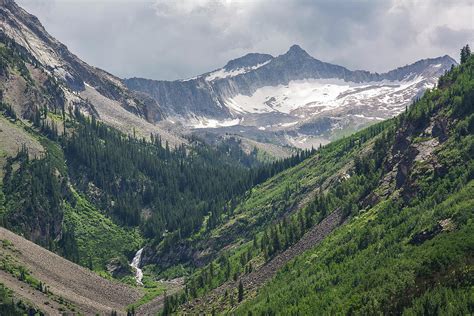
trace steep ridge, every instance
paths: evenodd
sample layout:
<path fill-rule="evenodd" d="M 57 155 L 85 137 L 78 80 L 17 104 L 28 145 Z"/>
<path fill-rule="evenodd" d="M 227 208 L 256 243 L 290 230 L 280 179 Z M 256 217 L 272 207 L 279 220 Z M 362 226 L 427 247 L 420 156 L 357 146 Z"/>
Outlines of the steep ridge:
<path fill-rule="evenodd" d="M 405 113 L 400 117 L 390 150 L 386 152 L 378 184 L 365 198 L 361 199 L 352 219 L 344 226 L 321 244 L 295 259 L 279 272 L 275 279 L 257 293 L 251 288 L 247 294 L 250 299 L 236 310 L 236 314 L 281 312 L 286 313 L 308 314 L 317 310 L 323 313 L 352 313 L 373 314 L 379 312 L 386 314 L 472 313 L 472 284 L 473 214 L 474 118 L 472 102 L 474 95 L 473 77 L 474 57 L 441 78 L 438 89 L 426 94 Z"/>
<path fill-rule="evenodd" d="M 421 60 L 382 74 L 358 70 L 352 71 L 344 67 L 320 61 L 312 57 L 298 45 L 293 45 L 285 54 L 275 57 L 263 54 L 250 54 L 229 62 L 225 67 L 187 80 L 169 81 L 160 81 L 137 78 L 125 79 L 124 83 L 131 89 L 148 94 L 158 102 L 173 122 L 180 122 L 186 126 L 196 129 L 203 129 L 222 134 L 232 131 L 253 139 L 262 138 L 266 135 L 280 135 L 276 137 L 280 144 L 288 144 L 299 147 L 318 145 L 348 130 L 352 132 L 375 122 L 393 117 L 403 111 L 406 106 L 427 89 L 434 86 L 438 77 L 457 63 L 449 56 Z"/>
<path fill-rule="evenodd" d="M 4 228 L 0 227 L 0 238 L 2 245 L 0 260 L 5 264 L 13 262 L 27 269 L 32 276 L 40 280 L 44 286 L 48 286 L 50 292 L 63 298 L 78 308 L 78 311 L 87 314 L 101 314 L 110 313 L 114 310 L 123 314 L 126 310 L 127 306 L 139 299 L 142 295 L 141 291 L 117 282 L 109 281 L 100 277 L 94 273 L 67 260 L 9 231 Z M 25 283 L 15 277 L 17 284 Z"/>
<path fill-rule="evenodd" d="M 424 60 L 381 74 L 358 70 L 352 71 L 344 67 L 323 62 L 312 57 L 299 46 L 294 44 L 286 54 L 273 58 L 269 55 L 257 54 L 250 54 L 230 62 L 224 67 L 215 71 L 191 79 L 176 81 L 157 81 L 138 78 L 124 79 L 125 84 L 132 89 L 150 94 L 164 107 L 169 115 L 175 114 L 185 116 L 211 115 L 210 118 L 223 118 L 230 110 L 232 118 L 238 113 L 227 104 L 228 100 L 238 95 L 252 96 L 260 87 L 286 85 L 293 81 L 311 79 L 336 79 L 353 83 L 391 81 L 396 82 L 413 79 L 418 76 L 423 76 L 431 84 L 452 65 L 457 63 L 448 56 Z M 262 56 L 258 58 L 249 58 L 249 56 Z M 251 113 L 252 109 L 245 109 Z"/>
<path fill-rule="evenodd" d="M 153 133 L 160 135 L 174 145 L 181 144 L 183 140 L 152 123 L 162 120 L 163 114 L 159 105 L 151 98 L 143 94 L 131 91 L 122 83 L 120 79 L 100 69 L 92 67 L 81 60 L 69 51 L 67 47 L 49 35 L 36 17 L 26 12 L 13 1 L 5 0 L 0 8 L 0 35 L 3 45 L 10 41 L 12 45 L 16 45 L 23 53 L 28 55 L 35 72 L 41 78 L 55 81 L 58 88 L 54 93 L 63 95 L 56 101 L 66 109 L 79 107 L 83 111 L 95 116 L 109 124 L 131 135 L 133 125 L 136 132 L 146 137 Z M 11 96 L 15 94 L 14 88 L 20 86 L 16 84 L 10 84 L 2 78 L 2 88 L 6 97 Z M 28 101 L 33 103 L 37 100 L 33 98 L 24 98 L 23 104 Z M 42 82 L 37 86 L 43 86 Z"/>

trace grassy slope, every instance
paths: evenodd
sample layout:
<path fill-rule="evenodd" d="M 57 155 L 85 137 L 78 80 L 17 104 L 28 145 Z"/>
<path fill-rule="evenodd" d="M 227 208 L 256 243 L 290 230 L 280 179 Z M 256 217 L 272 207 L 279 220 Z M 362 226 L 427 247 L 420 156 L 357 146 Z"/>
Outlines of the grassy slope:
<path fill-rule="evenodd" d="M 435 121 L 448 121 L 448 140 L 437 146 L 432 132 L 424 128 L 413 131 L 408 140 L 414 148 L 423 151 L 423 144 L 427 144 L 428 157 L 414 162 L 408 173 L 408 188 L 396 188 L 395 179 L 388 177 L 390 195 L 386 196 L 387 184 L 382 181 L 375 191 L 382 197 L 374 206 L 366 210 L 361 209 L 354 218 L 319 246 L 288 263 L 272 281 L 255 293 L 246 293 L 248 300 L 236 310 L 236 314 L 312 314 L 315 310 L 322 314 L 376 314 L 381 313 L 430 314 L 468 314 L 474 311 L 474 194 L 473 172 L 474 168 L 474 116 L 472 106 L 474 57 L 469 62 L 448 75 L 446 87 L 428 94 L 408 112 L 407 122 L 401 127 L 420 124 L 426 128 Z M 416 235 L 436 231 L 434 238 L 417 245 L 410 242 Z M 437 231 L 439 223 L 444 223 L 443 231 Z M 384 170 L 388 176 L 390 170 Z"/>
<path fill-rule="evenodd" d="M 74 191 L 76 202 L 74 207 L 66 202 L 64 221 L 64 226 L 68 228 L 74 227 L 74 231 L 79 250 L 79 263 L 84 266 L 88 266 L 91 260 L 93 268 L 97 271 L 103 271 L 106 262 L 113 258 L 122 256 L 125 254 L 130 254 L 139 249 L 143 241 L 138 229 L 128 230 L 113 223 L 111 219 L 102 214 L 83 197 L 78 194 Z"/>
<path fill-rule="evenodd" d="M 212 230 L 210 236 L 215 239 L 224 236 L 228 237 L 229 233 L 242 231 L 246 234 L 261 230 L 263 226 L 279 218 L 283 215 L 310 202 L 312 197 L 318 192 L 320 187 L 322 191 L 326 190 L 332 182 L 337 182 L 353 164 L 352 157 L 360 153 L 362 149 L 357 147 L 348 148 L 347 145 L 351 142 L 367 142 L 370 147 L 372 143 L 370 138 L 361 139 L 367 136 L 367 130 L 328 145 L 315 154 L 298 165 L 282 172 L 262 184 L 251 189 L 247 194 L 244 199 L 227 218 L 222 219 L 223 224 Z M 392 120 L 377 125 L 374 134 L 378 134 L 377 130 L 387 128 L 392 125 Z M 237 242 L 240 238 L 240 234 L 231 237 Z"/>
<path fill-rule="evenodd" d="M 474 304 L 472 284 L 474 271 L 472 254 L 474 250 L 474 225 L 472 219 L 472 211 L 474 207 L 474 183 L 472 180 L 467 187 L 446 200 L 435 208 L 424 212 L 418 208 L 406 208 L 401 213 L 388 202 L 362 214 L 326 241 L 322 245 L 289 263 L 272 282 L 260 290 L 256 298 L 239 307 L 238 314 L 245 314 L 249 311 L 259 314 L 260 312 L 290 314 L 294 313 L 307 314 L 317 310 L 330 314 L 347 313 L 354 311 L 364 314 L 383 312 L 388 313 L 407 303 L 418 313 L 423 310 L 424 301 L 436 308 L 452 309 L 468 313 L 468 303 Z M 434 239 L 417 246 L 409 244 L 407 230 L 419 231 L 424 227 L 431 227 L 436 220 L 450 218 L 454 216 L 470 217 L 468 222 L 460 225 L 455 231 L 443 233 Z M 413 297 L 429 289 L 437 295 L 457 293 L 458 299 L 450 298 L 451 306 L 429 293 L 412 301 Z M 366 235 L 370 240 L 366 249 L 360 248 Z M 450 282 L 457 285 L 452 287 L 445 284 Z M 460 280 L 464 280 L 465 284 L 457 284 Z M 442 285 L 432 286 L 441 281 Z"/>
<path fill-rule="evenodd" d="M 143 242 L 142 238 L 137 230 L 128 230 L 117 225 L 109 218 L 88 202 L 86 198 L 77 194 L 73 187 L 71 187 L 74 197 L 74 204 L 70 201 L 63 201 L 64 205 L 64 214 L 63 227 L 67 230 L 74 226 L 74 233 L 79 251 L 79 263 L 84 266 L 89 266 L 92 260 L 92 268 L 98 272 L 104 272 L 106 263 L 112 258 L 119 258 L 126 261 L 125 255 L 129 256 L 140 247 Z M 28 135 L 24 138 L 35 140 L 38 144 L 38 147 L 48 152 L 56 167 L 61 174 L 67 174 L 67 168 L 64 162 L 64 157 L 61 149 L 57 144 L 38 134 L 35 130 L 20 123 L 17 124 L 3 125 L 4 132 L 13 131 L 18 135 Z M 2 192 L 0 195 L 0 204 L 4 204 L 6 198 Z M 10 152 L 7 156 L 12 156 L 16 153 Z M 10 210 L 4 209 L 4 213 Z M 3 119 L 0 114 L 0 119 Z"/>
<path fill-rule="evenodd" d="M 262 184 L 253 188 L 236 208 L 232 215 L 223 220 L 223 224 L 207 234 L 194 237 L 204 239 L 199 245 L 203 247 L 211 247 L 221 250 L 216 260 L 212 261 L 212 270 L 209 264 L 193 273 L 188 279 L 188 285 L 196 289 L 196 293 L 190 296 L 200 296 L 230 279 L 247 272 L 251 265 L 252 269 L 261 267 L 269 259 L 260 248 L 262 240 L 263 232 L 276 225 L 288 225 L 284 218 L 297 223 L 298 215 L 307 213 L 316 195 L 326 193 L 347 176 L 347 172 L 353 167 L 353 156 L 365 155 L 374 145 L 374 141 L 382 136 L 381 131 L 391 130 L 395 123 L 391 120 L 376 125 L 366 130 L 332 143 L 324 147 L 313 156 L 298 165 L 279 174 Z M 313 216 L 313 224 L 322 219 L 320 212 L 316 211 Z M 230 273 L 226 272 L 227 268 L 223 256 L 229 261 Z M 242 263 L 242 257 L 250 258 Z M 358 179 L 354 177 L 352 182 L 356 183 Z M 360 194 L 354 191 L 354 195 Z"/>

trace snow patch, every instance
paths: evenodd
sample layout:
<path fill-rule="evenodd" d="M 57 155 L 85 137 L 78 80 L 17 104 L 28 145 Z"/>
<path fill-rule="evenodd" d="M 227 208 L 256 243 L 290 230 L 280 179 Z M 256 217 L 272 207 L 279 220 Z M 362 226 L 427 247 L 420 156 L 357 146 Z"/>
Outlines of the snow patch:
<path fill-rule="evenodd" d="M 196 129 L 211 128 L 227 127 L 239 125 L 240 124 L 242 120 L 237 118 L 238 119 L 219 121 L 214 119 L 204 118 L 198 118 L 194 124 L 191 124 L 192 127 Z"/>
<path fill-rule="evenodd" d="M 246 73 L 259 68 L 269 63 L 272 60 L 269 60 L 251 67 L 245 67 L 239 68 L 229 71 L 223 68 L 220 69 L 210 73 L 205 78 L 206 81 L 212 81 L 218 79 L 233 77 L 237 76 L 238 75 Z"/>
<path fill-rule="evenodd" d="M 373 116 L 367 116 L 360 114 L 353 114 L 352 116 L 359 118 L 362 118 L 372 120 L 381 120 L 381 121 L 385 120 L 384 118 Z"/>
<path fill-rule="evenodd" d="M 279 125 L 283 127 L 288 127 L 293 126 L 299 123 L 298 121 L 294 121 L 296 122 L 282 123 Z"/>

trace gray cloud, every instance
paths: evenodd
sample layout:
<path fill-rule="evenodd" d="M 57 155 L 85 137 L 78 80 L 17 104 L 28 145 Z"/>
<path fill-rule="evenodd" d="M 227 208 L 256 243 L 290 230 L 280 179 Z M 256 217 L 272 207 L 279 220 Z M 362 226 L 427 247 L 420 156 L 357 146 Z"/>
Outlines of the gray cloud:
<path fill-rule="evenodd" d="M 442 25 L 435 28 L 434 32 L 432 32 L 430 39 L 432 43 L 438 47 L 444 48 L 448 50 L 453 47 L 459 48 L 463 45 L 468 41 L 472 43 L 474 38 L 474 33 L 472 29 L 465 29 L 455 30 L 446 25 Z"/>
<path fill-rule="evenodd" d="M 472 1 L 431 0 L 392 0 L 388 1 L 368 0 L 296 0 L 292 1 L 274 0 L 83 0 L 16 0 L 19 4 L 39 18 L 50 33 L 64 43 L 76 54 L 91 64 L 105 69 L 121 77 L 136 76 L 159 79 L 174 79 L 190 77 L 223 66 L 228 60 L 250 52 L 270 53 L 276 55 L 283 53 L 295 42 L 300 45 L 316 58 L 356 69 L 364 69 L 380 72 L 424 58 L 448 54 L 456 59 L 461 45 L 470 41 L 472 45 L 474 29 Z"/>

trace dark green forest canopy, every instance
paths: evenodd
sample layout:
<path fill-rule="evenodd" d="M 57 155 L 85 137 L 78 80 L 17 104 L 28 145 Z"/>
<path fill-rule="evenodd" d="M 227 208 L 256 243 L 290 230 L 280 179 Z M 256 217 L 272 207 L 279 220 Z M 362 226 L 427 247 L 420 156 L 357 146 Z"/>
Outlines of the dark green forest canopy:
<path fill-rule="evenodd" d="M 428 91 L 397 118 L 372 126 L 353 135 L 325 146 L 310 158 L 253 189 L 238 206 L 234 215 L 211 232 L 215 242 L 222 240 L 231 246 L 216 259 L 190 276 L 184 294 L 168 299 L 168 307 L 172 312 L 181 303 L 203 295 L 220 285 L 240 278 L 265 264 L 293 245 L 310 229 L 328 214 L 338 209 L 350 220 L 322 245 L 292 261 L 264 289 L 244 294 L 251 299 L 235 311 L 238 294 L 237 285 L 218 298 L 210 296 L 215 304 L 193 303 L 199 312 L 230 311 L 240 314 L 313 314 L 317 310 L 327 314 L 350 313 L 437 313 L 446 302 L 453 301 L 452 311 L 463 313 L 472 312 L 473 301 L 472 244 L 465 239 L 472 239 L 473 233 L 467 225 L 472 222 L 473 209 L 472 190 L 474 146 L 474 101 L 473 58 L 469 57 L 461 66 L 455 67 L 440 78 L 438 88 Z M 312 188 L 316 188 L 315 197 L 303 207 L 285 216 Z M 424 236 L 434 237 L 433 241 L 416 245 Z M 436 288 L 437 277 L 428 277 L 440 275 L 441 287 Z M 417 256 L 424 256 L 425 261 L 416 261 Z M 199 300 L 209 302 L 207 297 Z"/>
<path fill-rule="evenodd" d="M 377 202 L 368 208 L 359 203 L 351 213 L 353 218 L 319 246 L 288 263 L 271 282 L 259 290 L 256 297 L 247 301 L 235 311 L 238 315 L 311 314 L 315 311 L 322 314 L 405 314 L 409 315 L 470 314 L 474 312 L 474 147 L 474 59 L 472 55 L 460 65 L 444 75 L 439 82 L 439 88 L 428 92 L 399 118 L 394 147 L 422 148 L 424 142 L 436 139 L 441 143 L 433 149 L 433 160 L 425 161 L 421 160 L 409 161 L 407 179 L 398 179 L 397 190 L 388 195 L 381 195 Z M 427 128 L 436 122 L 447 123 L 446 133 Z M 384 164 L 379 167 L 383 175 L 389 172 L 387 168 L 393 159 L 386 155 Z M 382 180 L 375 189 L 379 195 L 382 191 Z M 435 167 L 429 167 L 435 161 Z"/>
<path fill-rule="evenodd" d="M 99 212 L 113 220 L 116 234 L 123 235 L 124 230 L 116 230 L 121 227 L 128 230 L 138 227 L 142 237 L 157 244 L 165 238 L 169 244 L 184 238 L 201 229 L 210 230 L 222 220 L 222 215 L 231 211 L 246 190 L 283 170 L 295 165 L 311 155 L 315 151 L 302 151 L 292 157 L 271 163 L 263 163 L 257 160 L 257 152 L 246 153 L 242 150 L 238 140 L 232 138 L 214 148 L 195 138 L 189 138 L 189 144 L 172 150 L 155 135 L 151 135 L 150 140 L 139 139 L 122 133 L 77 111 L 67 110 L 56 101 L 65 99 L 63 93 L 53 79 L 49 78 L 41 91 L 48 100 L 54 100 L 53 104 L 33 107 L 26 115 L 33 124 L 33 128 L 16 121 L 33 137 L 39 139 L 47 151 L 43 157 L 30 157 L 25 147 L 15 157 L 9 158 L 5 166 L 2 189 L 0 218 L 3 225 L 25 235 L 44 246 L 57 251 L 70 259 L 83 264 L 94 259 L 94 249 L 79 251 L 84 230 L 88 232 L 90 240 L 93 228 L 87 229 L 79 221 L 83 212 L 90 211 Z M 5 39 L 5 45 L 0 48 L 1 67 L 6 76 L 12 71 L 19 70 L 34 90 L 36 84 L 29 75 L 27 64 L 35 64 L 36 60 L 13 43 Z M 14 121 L 18 118 L 11 106 L 1 100 L 0 112 Z M 137 247 L 138 240 L 134 239 L 125 255 L 130 256 L 131 246 Z"/>

